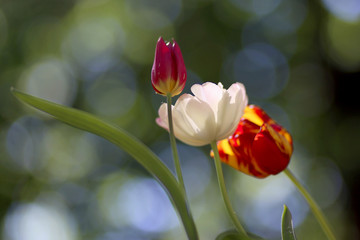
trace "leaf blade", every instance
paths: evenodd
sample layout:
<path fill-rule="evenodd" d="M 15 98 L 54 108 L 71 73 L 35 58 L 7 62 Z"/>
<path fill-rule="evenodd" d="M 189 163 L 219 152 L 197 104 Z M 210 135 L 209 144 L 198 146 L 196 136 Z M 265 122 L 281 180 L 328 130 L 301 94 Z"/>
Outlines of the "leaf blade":
<path fill-rule="evenodd" d="M 170 199 L 176 208 L 184 225 L 187 234 L 190 239 L 198 239 L 197 232 L 194 222 L 190 212 L 182 189 L 172 173 L 152 151 L 148 147 L 124 130 L 95 116 L 83 111 L 61 105 L 23 93 L 12 88 L 12 93 L 20 100 L 34 107 L 51 115 L 55 118 L 63 122 L 79 129 L 93 133 L 106 139 L 121 148 L 132 156 L 136 160 L 158 180 L 165 189 Z"/>
<path fill-rule="evenodd" d="M 282 240 L 296 240 L 296 237 L 293 225 L 292 216 L 290 211 L 286 205 L 284 205 L 284 211 L 283 209 L 282 219 L 281 230 Z"/>

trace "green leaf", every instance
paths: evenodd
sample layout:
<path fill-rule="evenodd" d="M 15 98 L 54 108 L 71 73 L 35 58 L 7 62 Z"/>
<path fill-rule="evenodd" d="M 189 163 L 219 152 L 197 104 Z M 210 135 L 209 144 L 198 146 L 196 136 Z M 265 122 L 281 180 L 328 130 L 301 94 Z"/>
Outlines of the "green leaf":
<path fill-rule="evenodd" d="M 248 234 L 248 237 L 243 234 L 238 232 L 239 231 L 233 230 L 228 230 L 220 234 L 216 237 L 216 240 L 247 240 L 252 239 L 256 240 L 260 240 L 263 239 L 259 237 L 254 234 L 250 233 L 246 233 Z"/>
<path fill-rule="evenodd" d="M 12 89 L 12 93 L 20 100 L 30 105 L 51 115 L 57 119 L 72 126 L 95 134 L 104 138 L 113 143 L 128 153 L 158 180 L 165 189 L 170 199 L 177 210 L 183 223 L 184 227 L 189 239 L 198 239 L 197 231 L 192 217 L 182 188 L 172 173 L 154 153 L 145 145 L 137 139 L 122 129 L 97 117 L 86 112 L 47 101 Z"/>
<path fill-rule="evenodd" d="M 296 238 L 293 226 L 292 216 L 290 211 L 287 207 L 285 204 L 282 216 L 282 223 L 281 228 L 282 240 L 296 240 Z"/>

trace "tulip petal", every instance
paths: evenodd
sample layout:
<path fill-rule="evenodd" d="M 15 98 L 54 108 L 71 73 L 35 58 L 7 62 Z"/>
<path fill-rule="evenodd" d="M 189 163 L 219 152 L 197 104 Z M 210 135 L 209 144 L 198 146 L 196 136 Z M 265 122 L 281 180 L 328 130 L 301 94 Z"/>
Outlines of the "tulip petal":
<path fill-rule="evenodd" d="M 197 146 L 209 144 L 214 138 L 216 127 L 214 117 L 212 110 L 208 104 L 201 101 L 199 99 L 188 94 L 183 94 L 178 100 L 174 107 L 173 116 L 175 126 L 179 128 L 179 132 L 187 132 L 187 135 L 194 139 L 194 140 L 198 142 Z M 185 139 L 182 139 L 177 133 L 175 128 L 175 134 L 178 138 L 186 143 L 189 141 Z"/>
<path fill-rule="evenodd" d="M 292 147 L 290 143 L 286 139 L 286 138 L 273 129 L 270 125 L 264 124 L 261 128 L 261 130 L 256 136 L 253 143 L 252 150 L 253 155 L 260 168 L 264 171 L 270 174 L 274 175 L 279 173 L 285 169 L 289 163 L 292 152 Z"/>
<path fill-rule="evenodd" d="M 185 119 L 180 118 L 177 116 L 178 117 L 173 117 L 174 133 L 177 138 L 182 141 L 190 145 L 197 146 L 205 145 L 202 140 L 200 142 L 195 138 L 190 134 L 194 131 L 193 130 L 191 126 L 187 125 L 189 123 L 184 120 Z M 161 127 L 169 131 L 168 121 L 167 104 L 163 103 L 160 107 L 158 112 L 159 116 L 156 120 L 156 123 Z M 173 112 L 173 116 L 175 112 L 174 110 L 174 106 L 172 106 Z"/>
<path fill-rule="evenodd" d="M 218 106 L 219 103 L 223 97 L 224 92 L 227 92 L 222 87 L 211 82 L 207 82 L 201 85 L 197 84 L 194 84 L 191 88 L 192 93 L 199 99 L 203 101 L 203 102 L 207 102 L 208 104 L 212 109 L 216 116 L 217 118 Z"/>
<path fill-rule="evenodd" d="M 230 102 L 231 98 L 229 94 L 226 91 L 223 95 L 222 99 L 219 101 L 218 106 L 218 111 L 214 113 L 218 116 L 216 118 L 217 122 L 216 139 L 223 139 L 228 137 L 235 131 L 236 127 L 236 125 L 230 123 L 234 122 L 234 117 L 238 116 L 237 111 L 236 105 L 235 103 L 231 104 Z M 240 116 L 239 118 L 236 122 L 240 121 Z"/>
<path fill-rule="evenodd" d="M 240 171 L 248 175 L 254 176 L 258 178 L 263 178 L 269 175 L 261 170 L 257 164 L 253 160 L 251 153 L 251 148 L 255 134 L 256 133 L 247 132 L 246 134 L 242 134 L 240 138 L 236 138 L 226 139 L 218 142 L 218 148 L 220 157 L 223 162 Z"/>
<path fill-rule="evenodd" d="M 263 171 L 259 166 L 256 160 L 253 155 L 252 149 L 253 143 L 255 136 L 259 133 L 260 127 L 253 123 L 245 119 L 241 121 L 238 127 L 233 136 L 228 139 L 229 144 L 231 145 L 234 152 L 237 157 L 238 165 L 238 170 L 250 175 L 260 178 L 268 176 L 269 174 Z"/>
<path fill-rule="evenodd" d="M 236 83 L 231 85 L 229 89 L 225 92 L 222 99 L 219 103 L 217 120 L 218 120 L 217 124 L 219 128 L 217 132 L 217 139 L 222 139 L 226 138 L 232 134 L 235 130 L 237 126 L 231 123 L 238 122 L 243 114 L 248 101 L 244 86 L 240 83 Z"/>
<path fill-rule="evenodd" d="M 289 145 L 289 149 L 290 147 L 292 152 L 292 138 L 290 134 L 286 130 L 286 129 L 274 122 L 273 124 L 270 124 L 271 127 L 286 139 L 290 146 Z"/>
<path fill-rule="evenodd" d="M 255 109 L 259 107 L 252 105 L 250 105 L 246 107 L 244 114 L 242 118 L 245 119 L 246 119 L 252 122 L 260 127 L 264 124 L 264 120 L 257 114 L 259 112 Z"/>
<path fill-rule="evenodd" d="M 171 75 L 172 70 L 172 66 L 168 64 L 170 63 L 171 65 L 172 61 L 172 57 L 171 50 L 166 44 L 164 40 L 160 37 L 156 46 L 155 55 L 152 71 L 152 79 L 160 81 L 163 81 L 168 80 Z M 158 82 L 154 82 L 155 84 Z"/>
<path fill-rule="evenodd" d="M 235 83 L 231 85 L 227 91 L 231 97 L 231 102 L 229 103 L 233 103 L 236 102 L 236 99 L 238 96 L 239 93 L 242 99 L 245 103 L 244 106 L 244 110 L 247 105 L 248 100 L 247 97 L 245 88 L 243 84 L 239 83 Z"/>
<path fill-rule="evenodd" d="M 166 103 L 163 103 L 160 107 L 158 111 L 159 116 L 160 117 L 156 118 L 156 123 L 161 127 L 169 131 L 168 122 L 167 105 Z"/>
<path fill-rule="evenodd" d="M 186 79 L 187 77 L 186 69 L 181 51 L 179 45 L 175 42 L 177 41 L 173 40 L 173 44 L 172 46 L 173 50 L 173 54 L 174 62 L 176 62 L 177 72 L 177 78 L 176 78 L 181 86 L 184 88 Z M 182 92 L 182 89 L 181 90 Z"/>

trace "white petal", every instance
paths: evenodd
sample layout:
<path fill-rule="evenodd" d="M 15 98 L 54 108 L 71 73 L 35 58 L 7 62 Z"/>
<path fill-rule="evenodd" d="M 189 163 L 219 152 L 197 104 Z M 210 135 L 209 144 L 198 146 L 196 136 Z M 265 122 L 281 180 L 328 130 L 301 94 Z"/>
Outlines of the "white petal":
<path fill-rule="evenodd" d="M 192 95 L 188 94 L 184 94 L 179 97 L 173 109 L 173 121 L 174 123 L 176 119 L 176 124 L 179 129 L 180 130 L 189 134 L 190 135 L 194 135 L 198 130 L 198 128 L 191 119 L 188 118 L 186 114 L 186 109 L 188 102 L 192 100 L 194 98 Z"/>
<path fill-rule="evenodd" d="M 218 109 L 218 105 L 224 94 L 225 90 L 220 86 L 210 82 L 207 82 L 201 85 L 197 84 L 196 84 L 191 87 L 191 90 L 195 96 L 203 101 L 208 103 L 211 108 L 212 108 L 214 113 L 216 113 Z"/>
<path fill-rule="evenodd" d="M 233 103 L 237 105 L 237 106 L 234 107 L 238 110 L 236 111 L 234 111 L 234 121 L 237 119 L 241 120 L 240 119 L 241 117 L 244 113 L 245 107 L 246 107 L 248 103 L 248 99 L 244 85 L 240 83 L 233 83 L 228 90 L 229 95 L 231 96 L 231 100 L 230 103 L 233 104 Z"/>
<path fill-rule="evenodd" d="M 237 83 L 232 84 L 227 91 L 232 98 L 233 98 L 239 93 L 237 92 L 242 92 L 243 95 L 246 95 L 246 91 L 244 85 L 242 84 L 237 82 Z M 234 99 L 232 99 L 232 102 L 234 102 Z"/>
<path fill-rule="evenodd" d="M 230 100 L 227 104 L 223 100 L 223 105 L 219 105 L 219 109 L 222 109 L 222 116 L 218 116 L 219 122 L 218 120 L 218 125 L 217 140 L 225 139 L 226 138 L 233 134 L 236 128 L 241 117 L 244 113 L 245 108 L 248 102 L 248 99 L 246 95 L 245 89 L 243 85 L 239 83 L 234 83 L 228 90 Z M 219 113 L 220 115 L 220 110 Z"/>
<path fill-rule="evenodd" d="M 214 114 L 208 104 L 191 95 L 187 95 L 187 96 L 179 98 L 174 108 L 173 114 L 173 118 L 175 129 L 175 133 L 176 137 L 182 141 L 191 145 L 198 146 L 208 144 L 215 139 L 215 131 L 216 127 L 214 119 Z M 194 142 L 191 144 L 188 142 L 190 141 Z"/>
<path fill-rule="evenodd" d="M 168 132 L 168 119 L 167 108 L 167 104 L 165 103 L 163 103 L 160 107 L 158 111 L 159 116 L 156 120 L 156 123 L 161 127 L 167 130 Z"/>
<path fill-rule="evenodd" d="M 193 122 L 197 127 L 197 137 L 206 141 L 208 141 L 215 140 L 216 128 L 215 117 L 214 113 L 209 105 L 205 102 L 201 101 L 198 99 L 194 97 L 191 101 L 188 102 L 186 109 L 186 114 L 189 119 L 189 121 L 193 121 Z"/>
<path fill-rule="evenodd" d="M 193 138 L 195 137 L 191 135 L 189 135 L 189 130 L 184 131 L 184 129 L 180 129 L 178 125 L 174 123 L 174 133 L 176 137 L 177 138 L 182 141 L 190 145 L 197 146 L 205 145 L 207 143 L 200 142 Z M 161 127 L 169 131 L 168 120 L 167 108 L 167 104 L 163 103 L 160 107 L 158 111 L 159 117 L 156 119 L 156 123 Z M 174 115 L 174 106 L 172 106 L 173 114 Z M 174 121 L 174 117 L 173 118 L 173 123 Z M 179 126 L 182 127 L 184 126 Z"/>
<path fill-rule="evenodd" d="M 230 102 L 231 98 L 229 94 L 226 92 L 221 100 L 218 105 L 217 118 L 217 123 L 216 121 L 217 128 L 216 133 L 216 137 L 217 139 L 219 135 L 223 135 L 224 131 L 228 131 L 228 130 L 233 124 L 233 117 L 235 113 L 236 109 L 235 107 L 235 103 L 231 104 Z"/>

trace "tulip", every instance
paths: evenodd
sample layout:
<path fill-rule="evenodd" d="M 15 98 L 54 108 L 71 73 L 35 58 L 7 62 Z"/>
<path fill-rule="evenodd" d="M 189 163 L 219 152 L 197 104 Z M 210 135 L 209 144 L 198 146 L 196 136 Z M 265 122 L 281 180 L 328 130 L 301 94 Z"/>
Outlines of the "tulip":
<path fill-rule="evenodd" d="M 202 146 L 228 137 L 234 132 L 247 104 L 248 100 L 244 86 L 240 83 L 233 83 L 227 91 L 220 82 L 218 85 L 208 82 L 201 85 L 196 84 L 191 87 L 191 90 L 194 95 L 188 94 L 182 94 L 172 108 L 175 137 L 187 144 L 194 146 Z M 156 120 L 157 124 L 169 131 L 167 109 L 167 104 L 163 103 L 158 110 L 159 116 Z"/>
<path fill-rule="evenodd" d="M 240 171 L 252 176 L 259 178 L 265 178 L 271 174 L 275 175 L 286 169 L 293 151 L 293 147 L 291 135 L 281 126 L 272 119 L 259 107 L 254 105 L 246 106 L 245 113 L 241 119 L 235 132 L 229 138 L 219 141 L 217 145 L 221 161 Z"/>
<path fill-rule="evenodd" d="M 174 39 L 172 44 L 169 42 L 165 43 L 162 37 L 160 37 L 157 42 L 154 61 L 152 69 L 151 76 L 152 85 L 155 91 L 160 94 L 167 96 L 169 93 L 171 96 L 175 96 L 181 93 L 185 85 L 187 76 L 186 70 L 181 51 Z"/>

